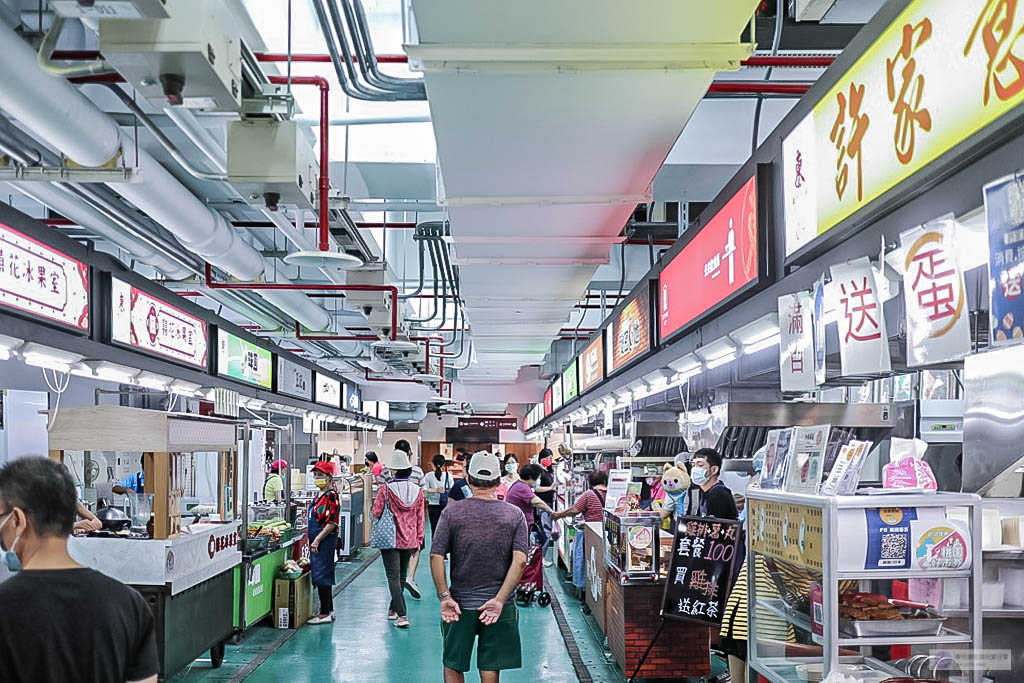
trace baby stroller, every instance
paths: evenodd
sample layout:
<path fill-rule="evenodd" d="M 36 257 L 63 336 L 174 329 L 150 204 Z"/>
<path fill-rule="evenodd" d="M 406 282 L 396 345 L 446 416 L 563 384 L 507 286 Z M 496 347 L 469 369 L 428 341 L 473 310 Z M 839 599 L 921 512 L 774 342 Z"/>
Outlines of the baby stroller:
<path fill-rule="evenodd" d="M 548 607 L 551 602 L 551 595 L 544 590 L 543 555 L 541 551 L 541 544 L 537 541 L 541 536 L 539 526 L 535 523 L 531 526 L 529 535 L 530 545 L 527 554 L 527 561 L 520 582 L 516 591 L 516 606 L 525 607 L 530 606 L 535 600 L 540 607 Z"/>

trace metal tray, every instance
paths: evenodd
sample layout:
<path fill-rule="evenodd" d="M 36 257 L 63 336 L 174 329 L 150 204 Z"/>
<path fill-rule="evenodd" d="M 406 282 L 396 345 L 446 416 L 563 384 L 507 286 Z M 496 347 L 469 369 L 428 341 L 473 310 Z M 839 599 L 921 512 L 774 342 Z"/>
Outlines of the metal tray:
<path fill-rule="evenodd" d="M 947 618 L 943 616 L 937 616 L 930 618 L 891 620 L 839 620 L 840 630 L 848 635 L 856 637 L 906 636 L 935 636 L 939 635 Z"/>

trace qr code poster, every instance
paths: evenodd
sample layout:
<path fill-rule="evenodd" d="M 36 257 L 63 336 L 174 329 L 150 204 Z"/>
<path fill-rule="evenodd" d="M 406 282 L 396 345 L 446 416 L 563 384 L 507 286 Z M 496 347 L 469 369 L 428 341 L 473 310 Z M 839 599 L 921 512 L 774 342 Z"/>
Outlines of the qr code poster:
<path fill-rule="evenodd" d="M 892 570 L 909 569 L 914 566 L 915 541 L 911 522 L 923 521 L 931 523 L 945 521 L 943 508 L 871 508 L 860 510 L 840 510 L 838 535 L 843 541 L 839 546 L 839 569 L 848 571 L 865 570 Z"/>

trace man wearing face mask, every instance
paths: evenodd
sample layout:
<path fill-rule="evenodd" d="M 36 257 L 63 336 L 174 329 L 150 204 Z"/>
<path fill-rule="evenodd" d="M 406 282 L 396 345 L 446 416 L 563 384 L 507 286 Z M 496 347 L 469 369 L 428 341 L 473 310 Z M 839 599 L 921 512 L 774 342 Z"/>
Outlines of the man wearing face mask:
<path fill-rule="evenodd" d="M 98 572 L 78 565 L 68 553 L 67 542 L 75 521 L 76 495 L 73 481 L 61 465 L 44 457 L 23 457 L 0 468 L 0 546 L 3 562 L 13 575 L 0 585 L 0 681 L 156 681 L 159 668 L 152 611 L 138 592 Z"/>
<path fill-rule="evenodd" d="M 734 520 L 738 519 L 738 511 L 731 490 L 719 480 L 722 464 L 722 457 L 712 448 L 703 448 L 694 453 L 690 475 L 692 482 L 700 487 L 698 514 L 702 516 Z"/>

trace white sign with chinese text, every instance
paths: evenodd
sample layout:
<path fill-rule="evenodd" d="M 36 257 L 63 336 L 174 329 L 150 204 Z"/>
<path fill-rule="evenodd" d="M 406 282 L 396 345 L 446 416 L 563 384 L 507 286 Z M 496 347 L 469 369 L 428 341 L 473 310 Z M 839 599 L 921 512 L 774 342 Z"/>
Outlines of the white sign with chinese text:
<path fill-rule="evenodd" d="M 815 132 L 813 116 L 807 115 L 791 132 L 783 141 L 784 214 L 786 255 L 788 256 L 801 247 L 811 242 L 817 235 L 817 196 L 818 176 L 814 174 Z"/>
<path fill-rule="evenodd" d="M 89 271 L 87 265 L 0 223 L 0 304 L 28 314 L 83 330 L 89 330 Z"/>
<path fill-rule="evenodd" d="M 784 142 L 787 256 L 825 233 L 1024 101 L 1024 58 L 1019 40 L 1024 23 L 1024 8 L 1005 0 L 913 0 L 842 76 Z M 798 150 L 801 156 L 800 176 L 816 179 L 813 204 L 793 194 L 803 189 L 793 183 Z M 809 232 L 806 212 L 814 211 L 814 230 Z M 790 202 L 811 204 L 797 209 Z"/>
<path fill-rule="evenodd" d="M 111 334 L 112 340 L 168 358 L 184 362 L 199 368 L 206 368 L 208 364 L 207 325 L 205 321 L 164 302 L 117 278 L 112 278 L 111 287 Z"/>
<path fill-rule="evenodd" d="M 287 360 L 279 355 L 278 360 L 278 392 L 284 394 L 307 400 L 311 400 L 313 384 L 312 370 Z"/>
<path fill-rule="evenodd" d="M 907 366 L 918 366 L 961 359 L 970 353 L 969 307 L 966 302 L 964 277 L 957 259 L 953 219 L 941 219 L 900 234 L 901 245 L 906 254 L 903 279 L 907 330 Z"/>
<path fill-rule="evenodd" d="M 846 376 L 855 375 L 887 373 L 891 370 L 890 356 L 883 307 L 875 277 L 875 273 L 868 258 L 862 257 L 845 263 L 831 266 L 832 288 L 839 314 L 838 329 L 842 374 Z"/>
<path fill-rule="evenodd" d="M 314 402 L 337 408 L 342 408 L 342 383 L 339 381 L 319 373 L 314 373 L 314 380 L 315 384 L 314 395 Z"/>
<path fill-rule="evenodd" d="M 781 391 L 786 392 L 804 392 L 814 390 L 817 386 L 815 373 L 814 352 L 815 354 L 814 339 L 813 300 L 809 292 L 798 292 L 778 297 L 778 306 L 780 337 L 780 369 Z"/>

